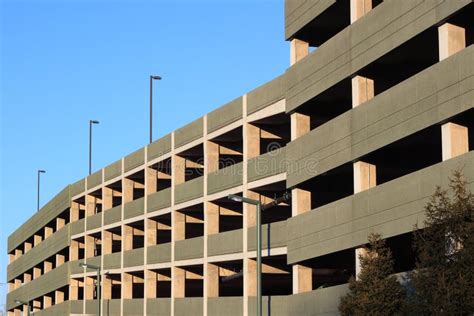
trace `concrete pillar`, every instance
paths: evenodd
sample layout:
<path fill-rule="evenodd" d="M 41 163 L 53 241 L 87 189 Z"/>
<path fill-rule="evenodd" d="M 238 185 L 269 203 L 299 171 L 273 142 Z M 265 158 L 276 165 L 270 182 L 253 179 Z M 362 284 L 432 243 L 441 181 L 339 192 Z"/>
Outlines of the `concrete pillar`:
<path fill-rule="evenodd" d="M 133 297 L 133 276 L 130 274 L 126 273 L 122 273 L 122 283 L 121 281 L 122 287 L 122 298 L 125 299 L 132 299 Z"/>
<path fill-rule="evenodd" d="M 247 159 L 251 159 L 260 155 L 260 128 L 256 127 L 256 126 L 249 123 L 247 123 L 247 137 L 246 141 L 247 145 L 246 147 L 247 151 L 246 155 Z"/>
<path fill-rule="evenodd" d="M 11 253 L 7 256 L 9 256 L 9 263 L 12 263 L 15 259 L 15 254 L 13 253 Z"/>
<path fill-rule="evenodd" d="M 57 231 L 64 227 L 66 222 L 65 219 L 61 218 L 56 218 L 56 231 Z"/>
<path fill-rule="evenodd" d="M 150 167 L 147 167 L 146 170 L 146 187 L 147 193 L 148 195 L 153 193 L 156 192 L 157 192 L 157 185 L 158 171 Z"/>
<path fill-rule="evenodd" d="M 446 23 L 438 27 L 439 45 L 439 59 L 440 61 L 458 52 L 466 47 L 466 40 L 465 29 L 461 27 L 448 23 Z"/>
<path fill-rule="evenodd" d="M 23 283 L 25 284 L 29 283 L 32 279 L 32 274 L 30 273 L 24 273 L 23 278 Z"/>
<path fill-rule="evenodd" d="M 113 236 L 112 232 L 104 230 L 102 233 L 102 253 L 103 255 L 112 253 L 112 250 Z"/>
<path fill-rule="evenodd" d="M 28 315 L 28 313 L 29 305 L 23 305 L 23 309 L 22 314 L 24 316 Z"/>
<path fill-rule="evenodd" d="M 102 297 L 104 300 L 111 299 L 112 299 L 112 284 L 113 282 L 111 278 L 107 276 L 105 276 L 101 279 L 102 281 Z"/>
<path fill-rule="evenodd" d="M 95 243 L 95 238 L 91 236 L 87 235 L 85 237 L 85 258 L 87 258 L 94 257 Z"/>
<path fill-rule="evenodd" d="M 76 202 L 71 202 L 70 213 L 70 221 L 71 223 L 79 220 L 79 211 L 80 207 L 78 203 Z"/>
<path fill-rule="evenodd" d="M 35 312 L 40 310 L 41 308 L 41 301 L 39 300 L 33 300 L 32 303 L 32 311 Z"/>
<path fill-rule="evenodd" d="M 205 215 L 205 219 L 207 223 L 206 229 L 207 229 L 206 235 L 210 235 L 219 233 L 219 206 L 216 204 L 211 202 L 207 202 L 207 206 L 205 210 L 206 214 Z"/>
<path fill-rule="evenodd" d="M 351 23 L 353 23 L 356 21 L 372 9 L 372 0 L 350 0 L 350 15 Z"/>
<path fill-rule="evenodd" d="M 22 283 L 21 279 L 15 279 L 15 289 L 16 289 L 20 288 Z"/>
<path fill-rule="evenodd" d="M 298 39 L 292 39 L 290 43 L 290 66 L 294 65 L 296 63 L 305 57 L 309 54 L 309 43 Z"/>
<path fill-rule="evenodd" d="M 15 260 L 17 260 L 22 256 L 23 252 L 21 249 L 15 249 Z"/>
<path fill-rule="evenodd" d="M 14 290 L 15 290 L 15 283 L 14 281 L 10 281 L 9 283 L 8 281 L 8 292 L 10 292 Z"/>
<path fill-rule="evenodd" d="M 64 292 L 59 290 L 56 290 L 55 293 L 55 304 L 58 304 L 64 302 Z"/>
<path fill-rule="evenodd" d="M 134 182 L 131 180 L 127 178 L 124 178 L 122 184 L 123 195 L 122 196 L 122 203 L 124 204 L 132 201 L 133 200 Z"/>
<path fill-rule="evenodd" d="M 442 157 L 443 161 L 450 159 L 468 152 L 469 150 L 468 128 L 464 126 L 453 123 L 447 123 L 442 126 Z"/>
<path fill-rule="evenodd" d="M 374 81 L 368 78 L 360 76 L 356 76 L 351 80 L 352 88 L 352 107 L 354 108 L 358 106 L 363 103 L 368 101 L 374 97 Z"/>
<path fill-rule="evenodd" d="M 256 226 L 256 206 L 250 204 L 246 204 L 243 206 L 247 208 L 247 213 L 246 211 L 247 218 L 245 219 L 247 222 L 247 226 L 249 227 Z M 260 195 L 257 193 L 250 190 L 246 190 L 245 197 L 256 200 L 260 200 Z"/>
<path fill-rule="evenodd" d="M 207 265 L 207 272 L 206 281 L 207 293 L 208 297 L 218 297 L 219 295 L 219 267 L 216 265 L 209 263 Z"/>
<path fill-rule="evenodd" d="M 40 277 L 41 275 L 41 269 L 37 267 L 34 267 L 33 270 L 33 279 L 36 279 Z"/>
<path fill-rule="evenodd" d="M 158 229 L 156 221 L 150 219 L 146 219 L 146 224 L 147 228 L 146 230 L 147 234 L 146 239 L 146 246 L 151 246 L 156 245 L 157 239 L 157 233 L 158 233 L 157 229 Z"/>
<path fill-rule="evenodd" d="M 376 166 L 365 162 L 360 161 L 353 164 L 354 178 L 354 194 L 358 193 L 376 186 Z"/>
<path fill-rule="evenodd" d="M 257 275 L 256 269 L 257 265 L 255 260 L 249 258 L 245 258 L 243 263 L 247 265 L 247 271 L 245 275 L 244 276 L 244 286 L 245 286 L 247 290 L 248 296 L 256 296 L 257 292 L 257 287 L 256 289 L 257 281 L 256 279 Z"/>
<path fill-rule="evenodd" d="M 36 246 L 40 244 L 42 240 L 42 236 L 40 235 L 35 234 L 34 237 L 34 246 Z"/>
<path fill-rule="evenodd" d="M 291 140 L 294 140 L 302 136 L 310 131 L 310 116 L 299 113 L 295 113 L 291 114 Z"/>
<path fill-rule="evenodd" d="M 211 141 L 207 141 L 206 152 L 206 163 L 205 167 L 206 169 L 206 173 L 211 173 L 217 171 L 219 168 L 219 145 Z"/>
<path fill-rule="evenodd" d="M 79 281 L 74 279 L 72 279 L 70 280 L 69 289 L 69 300 L 78 300 L 79 294 L 78 296 L 79 290 Z"/>
<path fill-rule="evenodd" d="M 361 271 L 361 264 L 360 257 L 362 256 L 366 256 L 367 254 L 367 249 L 362 247 L 360 248 L 355 249 L 355 258 L 356 264 L 355 262 L 356 270 L 356 280 L 359 280 L 359 275 Z"/>
<path fill-rule="evenodd" d="M 186 272 L 184 269 L 177 267 L 173 267 L 172 270 L 172 280 L 173 296 L 176 298 L 181 298 L 185 297 L 185 276 Z"/>
<path fill-rule="evenodd" d="M 105 210 L 109 209 L 113 207 L 113 191 L 112 189 L 107 187 L 103 187 L 102 190 L 102 196 L 103 210 Z"/>
<path fill-rule="evenodd" d="M 175 154 L 172 158 L 172 173 L 174 184 L 175 185 L 177 185 L 185 182 L 185 173 L 186 161 L 183 157 L 176 155 Z"/>
<path fill-rule="evenodd" d="M 145 277 L 147 281 L 146 284 L 146 298 L 156 298 L 157 296 L 157 290 L 156 292 L 157 286 L 157 273 L 153 271 L 149 270 L 145 270 Z"/>
<path fill-rule="evenodd" d="M 93 278 L 89 277 L 85 277 L 85 281 L 84 298 L 86 300 L 90 300 L 94 299 L 95 281 Z"/>
<path fill-rule="evenodd" d="M 177 211 L 173 211 L 173 216 L 174 218 L 173 223 L 173 227 L 174 241 L 184 240 L 185 238 L 185 222 L 186 216 L 182 213 Z"/>
<path fill-rule="evenodd" d="M 56 267 L 57 267 L 65 263 L 65 256 L 60 254 L 56 254 Z"/>
<path fill-rule="evenodd" d="M 90 195 L 86 195 L 86 217 L 94 215 L 96 212 L 96 199 L 95 197 Z"/>
<path fill-rule="evenodd" d="M 45 274 L 52 270 L 52 266 L 53 268 L 52 262 L 48 261 L 44 261 L 43 264 L 44 265 L 43 269 L 43 273 Z"/>
<path fill-rule="evenodd" d="M 71 240 L 70 246 L 69 249 L 69 260 L 71 261 L 78 260 L 79 258 L 79 242 L 74 240 Z"/>
<path fill-rule="evenodd" d="M 52 297 L 48 296 L 49 295 L 44 295 L 43 298 L 43 309 L 44 309 L 48 308 L 52 306 Z"/>
<path fill-rule="evenodd" d="M 53 228 L 49 227 L 44 227 L 44 237 L 45 239 L 49 237 L 53 234 Z"/>
<path fill-rule="evenodd" d="M 25 242 L 24 245 L 24 253 L 28 253 L 27 252 L 32 249 L 32 243 L 28 242 Z"/>
<path fill-rule="evenodd" d="M 133 248 L 133 229 L 132 227 L 127 225 L 123 225 L 122 230 L 122 247 L 123 251 L 132 250 Z"/>

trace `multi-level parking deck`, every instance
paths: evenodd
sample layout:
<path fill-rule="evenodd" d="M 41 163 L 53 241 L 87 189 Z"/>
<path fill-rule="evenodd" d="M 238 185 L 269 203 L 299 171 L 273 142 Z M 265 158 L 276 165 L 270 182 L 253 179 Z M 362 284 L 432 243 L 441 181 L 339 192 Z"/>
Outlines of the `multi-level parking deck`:
<path fill-rule="evenodd" d="M 423 206 L 437 185 L 446 185 L 452 170 L 462 168 L 467 181 L 474 190 L 474 2 L 465 0 L 447 1 L 350 0 L 324 1 L 286 0 L 285 35 L 291 46 L 290 66 L 284 74 L 164 137 L 67 187 L 9 237 L 9 252 L 7 309 L 11 315 L 18 315 L 27 308 L 16 301 L 28 302 L 36 314 L 95 314 L 98 306 L 95 292 L 96 272 L 80 267 L 81 262 L 101 268 L 101 309 L 104 315 L 248 315 L 255 311 L 256 277 L 255 207 L 226 199 L 229 194 L 243 195 L 267 203 L 290 191 L 292 200 L 263 211 L 263 283 L 264 309 L 273 315 L 336 314 L 339 296 L 346 292 L 348 279 L 358 271 L 357 255 L 372 231 L 382 233 L 394 255 L 397 273 L 413 270 L 415 261 L 411 246 L 413 225 L 424 222 Z"/>

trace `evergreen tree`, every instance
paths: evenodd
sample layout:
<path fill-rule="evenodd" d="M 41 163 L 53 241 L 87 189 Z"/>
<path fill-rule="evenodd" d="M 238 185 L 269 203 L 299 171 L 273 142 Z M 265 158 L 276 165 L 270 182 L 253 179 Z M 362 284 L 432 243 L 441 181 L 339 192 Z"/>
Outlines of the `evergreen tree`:
<path fill-rule="evenodd" d="M 405 289 L 392 274 L 394 273 L 393 266 L 393 261 L 391 251 L 386 246 L 384 241 L 379 234 L 372 234 L 368 236 L 369 244 L 364 255 L 359 257 L 361 265 L 361 270 L 358 281 L 352 276 L 349 282 L 349 293 L 345 296 L 341 298 L 339 309 L 342 315 L 395 315 L 400 313 L 403 308 L 405 299 Z"/>
<path fill-rule="evenodd" d="M 474 195 L 467 189 L 467 184 L 460 171 L 456 171 L 450 181 L 450 191 L 442 190 L 439 186 L 425 208 L 426 218 L 424 225 L 424 229 L 415 231 L 415 248 L 418 254 L 416 269 L 412 277 L 412 282 L 414 290 L 410 305 L 410 312 L 419 315 L 472 315 L 474 311 Z"/>

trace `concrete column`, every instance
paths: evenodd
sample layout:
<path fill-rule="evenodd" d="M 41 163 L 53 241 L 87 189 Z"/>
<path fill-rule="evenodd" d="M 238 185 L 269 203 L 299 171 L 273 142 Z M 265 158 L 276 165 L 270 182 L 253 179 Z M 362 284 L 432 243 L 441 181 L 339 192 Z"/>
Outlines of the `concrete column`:
<path fill-rule="evenodd" d="M 84 298 L 86 300 L 90 300 L 94 299 L 95 281 L 93 278 L 89 277 L 85 277 L 85 281 Z"/>
<path fill-rule="evenodd" d="M 43 264 L 44 265 L 43 269 L 43 273 L 45 274 L 52 270 L 52 262 L 48 261 L 44 261 Z"/>
<path fill-rule="evenodd" d="M 34 246 L 36 246 L 41 243 L 42 239 L 43 238 L 39 235 L 36 235 L 35 233 L 34 238 Z"/>
<path fill-rule="evenodd" d="M 439 45 L 439 59 L 440 61 L 458 52 L 466 47 L 466 42 L 465 29 L 461 27 L 448 23 L 446 23 L 438 27 Z"/>
<path fill-rule="evenodd" d="M 48 308 L 52 306 L 52 297 L 48 296 L 49 295 L 44 295 L 43 298 L 43 309 L 44 309 Z"/>
<path fill-rule="evenodd" d="M 126 273 L 122 273 L 122 283 L 121 281 L 122 287 L 122 291 L 121 295 L 123 299 L 129 299 L 133 298 L 133 276 L 130 274 Z"/>
<path fill-rule="evenodd" d="M 65 256 L 60 254 L 56 254 L 56 267 L 57 267 L 65 263 Z"/>
<path fill-rule="evenodd" d="M 153 271 L 149 270 L 145 270 L 145 276 L 147 281 L 146 286 L 146 298 L 156 298 L 157 296 L 157 290 L 156 292 L 157 284 L 157 273 Z"/>
<path fill-rule="evenodd" d="M 27 252 L 32 249 L 32 243 L 28 242 L 25 242 L 24 245 L 24 253 L 28 253 Z"/>
<path fill-rule="evenodd" d="M 123 251 L 133 250 L 133 229 L 132 227 L 127 225 L 123 225 L 122 230 L 122 247 Z"/>
<path fill-rule="evenodd" d="M 146 219 L 146 223 L 147 227 L 146 232 L 147 230 L 146 242 L 146 247 L 156 245 L 157 239 L 157 229 L 158 229 L 156 221 L 150 219 Z"/>
<path fill-rule="evenodd" d="M 113 234 L 112 232 L 106 230 L 102 232 L 102 253 L 103 255 L 112 253 Z"/>
<path fill-rule="evenodd" d="M 72 279 L 70 280 L 69 289 L 69 300 L 78 300 L 79 285 L 79 281 L 75 280 L 76 279 Z"/>
<path fill-rule="evenodd" d="M 9 263 L 12 263 L 15 259 L 15 254 L 13 253 L 11 253 L 7 256 L 9 256 Z"/>
<path fill-rule="evenodd" d="M 94 215 L 96 212 L 96 199 L 95 197 L 90 195 L 86 195 L 86 217 Z"/>
<path fill-rule="evenodd" d="M 25 315 L 29 315 L 28 314 L 29 305 L 23 305 L 23 308 L 22 315 L 27 316 Z"/>
<path fill-rule="evenodd" d="M 185 173 L 186 161 L 183 157 L 176 155 L 175 154 L 172 158 L 172 174 L 174 181 L 173 185 L 175 186 L 177 185 L 185 182 Z"/>
<path fill-rule="evenodd" d="M 309 43 L 298 39 L 292 39 L 290 43 L 290 66 L 294 65 L 296 63 L 305 57 L 309 54 Z"/>
<path fill-rule="evenodd" d="M 174 228 L 173 226 L 174 241 L 184 240 L 185 238 L 185 224 L 186 216 L 182 213 L 177 211 L 173 211 L 174 220 L 173 222 Z"/>
<path fill-rule="evenodd" d="M 255 260 L 249 258 L 245 258 L 243 263 L 247 265 L 247 272 L 244 276 L 244 286 L 245 286 L 247 290 L 248 296 L 256 296 L 257 292 L 256 285 L 256 281 L 257 273 L 256 271 L 257 265 Z"/>
<path fill-rule="evenodd" d="M 351 80 L 352 86 L 352 107 L 354 108 L 358 106 L 363 103 L 368 101 L 374 97 L 374 81 L 368 78 L 360 76 L 356 76 Z"/>
<path fill-rule="evenodd" d="M 49 237 L 53 234 L 53 228 L 49 227 L 44 227 L 44 237 L 45 239 Z"/>
<path fill-rule="evenodd" d="M 356 21 L 372 9 L 372 0 L 350 0 L 350 13 L 351 23 L 353 23 Z"/>
<path fill-rule="evenodd" d="M 207 265 L 207 278 L 206 282 L 207 290 L 208 297 L 218 297 L 219 295 L 219 267 L 216 265 L 209 263 Z"/>
<path fill-rule="evenodd" d="M 64 227 L 65 225 L 65 221 L 66 223 L 65 219 L 61 218 L 56 218 L 56 231 L 57 231 Z"/>
<path fill-rule="evenodd" d="M 80 207 L 78 203 L 76 202 L 71 202 L 70 213 L 70 222 L 74 222 L 79 220 L 79 209 Z"/>
<path fill-rule="evenodd" d="M 172 270 L 173 296 L 176 298 L 181 298 L 185 297 L 185 270 L 181 268 L 177 267 L 173 267 Z"/>
<path fill-rule="evenodd" d="M 362 256 L 366 256 L 367 254 L 367 250 L 364 248 L 358 248 L 356 249 L 355 250 L 355 257 L 356 265 L 355 263 L 356 269 L 356 280 L 359 280 L 359 275 L 361 271 L 361 266 L 360 257 Z"/>
<path fill-rule="evenodd" d="M 105 276 L 101 279 L 102 281 L 102 297 L 104 300 L 111 299 L 112 299 L 112 280 L 110 277 L 106 276 Z"/>
<path fill-rule="evenodd" d="M 127 178 L 124 178 L 122 184 L 123 195 L 122 196 L 122 203 L 124 204 L 132 201 L 133 200 L 133 196 L 134 182 L 131 180 Z"/>
<path fill-rule="evenodd" d="M 295 113 L 291 114 L 291 140 L 294 140 L 302 136 L 310 131 L 310 116 L 299 113 Z"/>
<path fill-rule="evenodd" d="M 247 208 L 247 219 L 243 219 L 247 221 L 247 226 L 249 227 L 256 226 L 256 206 L 250 204 L 246 204 L 243 206 Z M 260 200 L 260 195 L 257 193 L 250 190 L 246 190 L 245 197 L 256 200 Z"/>
<path fill-rule="evenodd" d="M 220 214 L 218 205 L 211 202 L 207 202 L 207 206 L 205 212 L 206 212 L 205 216 L 205 220 L 207 224 L 206 230 L 207 229 L 206 235 L 210 235 L 218 233 L 219 233 L 219 214 Z"/>
<path fill-rule="evenodd" d="M 70 246 L 69 249 L 69 260 L 71 261 L 78 260 L 79 258 L 79 242 L 74 240 L 71 240 Z"/>
<path fill-rule="evenodd" d="M 33 279 L 36 279 L 40 277 L 41 275 L 41 269 L 37 267 L 34 267 L 33 270 Z"/>
<path fill-rule="evenodd" d="M 206 173 L 211 173 L 217 171 L 219 168 L 219 145 L 211 141 L 207 141 L 206 152 L 206 164 L 205 169 L 206 167 Z"/>
<path fill-rule="evenodd" d="M 102 197 L 103 209 L 105 210 L 109 209 L 113 207 L 113 191 L 112 189 L 107 187 L 103 187 L 102 190 Z"/>
<path fill-rule="evenodd" d="M 17 260 L 22 256 L 23 252 L 21 249 L 15 249 L 15 260 Z"/>
<path fill-rule="evenodd" d="M 21 280 L 22 279 L 15 279 L 15 289 L 16 289 L 20 288 L 22 283 Z"/>
<path fill-rule="evenodd" d="M 469 150 L 468 128 L 464 126 L 453 123 L 447 123 L 442 126 L 442 157 L 443 161 L 450 159 L 468 152 Z"/>
<path fill-rule="evenodd" d="M 64 292 L 59 290 L 56 290 L 55 293 L 55 304 L 58 304 L 64 302 Z"/>
<path fill-rule="evenodd" d="M 158 171 L 150 167 L 147 167 L 146 170 L 146 183 L 147 195 L 157 192 L 157 185 Z"/>
<path fill-rule="evenodd" d="M 85 237 L 85 258 L 87 258 L 94 257 L 95 243 L 95 238 L 91 236 L 87 235 Z"/>
<path fill-rule="evenodd" d="M 32 303 L 32 311 L 35 312 L 40 310 L 41 308 L 41 301 L 39 300 L 33 300 Z"/>
<path fill-rule="evenodd" d="M 365 162 L 361 161 L 354 163 L 353 167 L 354 175 L 354 194 L 358 193 L 376 186 L 376 166 Z"/>
<path fill-rule="evenodd" d="M 25 284 L 29 283 L 32 279 L 32 274 L 28 273 L 24 273 L 23 278 L 23 283 Z"/>
<path fill-rule="evenodd" d="M 247 123 L 247 139 L 244 140 L 247 144 L 246 148 L 247 150 L 246 157 L 248 160 L 258 156 L 260 155 L 260 128 L 257 127 L 249 123 Z"/>

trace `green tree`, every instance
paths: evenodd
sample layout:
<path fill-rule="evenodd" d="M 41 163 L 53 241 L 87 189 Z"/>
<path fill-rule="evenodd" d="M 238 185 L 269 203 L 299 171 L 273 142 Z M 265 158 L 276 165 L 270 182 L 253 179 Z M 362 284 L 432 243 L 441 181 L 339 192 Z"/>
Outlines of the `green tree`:
<path fill-rule="evenodd" d="M 414 291 L 410 304 L 410 311 L 417 315 L 473 315 L 474 309 L 474 196 L 468 189 L 467 184 L 460 171 L 455 171 L 450 181 L 450 190 L 442 190 L 439 186 L 425 208 L 426 218 L 423 229 L 416 230 L 414 244 L 418 257 L 415 271 L 412 276 L 412 283 Z"/>
<path fill-rule="evenodd" d="M 339 309 L 342 315 L 394 315 L 398 314 L 402 311 L 406 296 L 404 287 L 399 283 L 393 273 L 393 261 L 391 251 L 386 246 L 384 241 L 379 234 L 372 234 L 368 236 L 369 244 L 364 255 L 359 256 L 361 266 L 361 270 L 358 281 L 352 276 L 349 282 L 349 291 L 347 295 L 341 298 Z"/>

